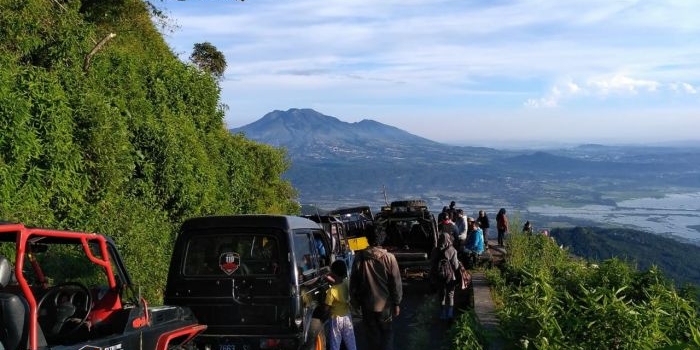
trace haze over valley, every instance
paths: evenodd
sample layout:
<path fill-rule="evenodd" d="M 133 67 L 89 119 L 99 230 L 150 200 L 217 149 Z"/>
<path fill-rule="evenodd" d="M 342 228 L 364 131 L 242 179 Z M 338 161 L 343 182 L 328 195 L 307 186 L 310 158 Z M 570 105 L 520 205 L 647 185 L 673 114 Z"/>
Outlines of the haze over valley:
<path fill-rule="evenodd" d="M 397 128 L 367 119 L 358 122 L 348 123 L 310 109 L 292 109 L 270 112 L 255 122 L 230 131 L 234 133 L 241 132 L 253 140 L 287 149 L 291 167 L 285 175 L 299 192 L 299 202 L 325 209 L 368 204 L 376 210 L 387 201 L 409 198 L 424 198 L 436 212 L 453 200 L 471 215 L 484 208 L 493 218 L 498 208 L 505 207 L 513 217 L 534 222 L 536 228 L 566 227 L 585 225 L 636 228 L 700 245 L 700 182 L 700 147 L 609 146 L 590 144 L 554 149 L 502 149 L 448 145 L 416 136 Z"/>

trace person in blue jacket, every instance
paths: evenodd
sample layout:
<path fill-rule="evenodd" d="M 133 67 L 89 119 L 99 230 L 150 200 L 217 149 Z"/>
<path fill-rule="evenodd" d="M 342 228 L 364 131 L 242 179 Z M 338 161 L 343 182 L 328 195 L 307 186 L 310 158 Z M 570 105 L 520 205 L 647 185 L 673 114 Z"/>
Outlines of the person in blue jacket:
<path fill-rule="evenodd" d="M 478 220 L 475 220 L 469 223 L 471 223 L 472 234 L 469 235 L 469 238 L 464 247 L 464 252 L 469 254 L 472 253 L 478 255 L 482 254 L 484 251 L 484 247 L 483 232 L 479 226 Z"/>

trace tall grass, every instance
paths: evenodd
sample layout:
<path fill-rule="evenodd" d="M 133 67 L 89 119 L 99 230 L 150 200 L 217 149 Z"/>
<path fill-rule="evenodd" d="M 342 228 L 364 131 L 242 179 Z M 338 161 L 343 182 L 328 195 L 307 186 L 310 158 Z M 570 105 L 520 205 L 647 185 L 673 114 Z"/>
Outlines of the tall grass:
<path fill-rule="evenodd" d="M 541 235 L 527 235 L 515 233 L 509 236 L 506 242 L 507 256 L 500 275 L 492 273 L 487 274 L 501 302 L 499 314 L 503 336 L 517 348 L 530 349 L 623 349 L 700 348 L 697 335 L 700 323 L 693 299 L 682 296 L 656 267 L 640 272 L 629 263 L 616 259 L 607 260 L 597 265 L 570 257 L 567 251 L 559 248 L 554 241 Z"/>

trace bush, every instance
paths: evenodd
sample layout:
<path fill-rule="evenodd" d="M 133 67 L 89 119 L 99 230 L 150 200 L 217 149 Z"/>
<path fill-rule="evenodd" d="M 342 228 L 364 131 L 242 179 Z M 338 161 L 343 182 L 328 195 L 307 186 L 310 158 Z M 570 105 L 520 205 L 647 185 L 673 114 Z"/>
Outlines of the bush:
<path fill-rule="evenodd" d="M 539 235 L 530 236 L 515 233 L 507 242 L 508 255 L 501 276 L 488 274 L 503 304 L 499 310 L 503 335 L 517 347 L 543 349 L 652 349 L 677 346 L 689 346 L 698 342 L 693 335 L 700 323 L 693 299 L 681 296 L 657 268 L 653 267 L 646 271 L 638 271 L 629 263 L 616 259 L 607 260 L 598 265 L 570 257 L 550 239 Z"/>

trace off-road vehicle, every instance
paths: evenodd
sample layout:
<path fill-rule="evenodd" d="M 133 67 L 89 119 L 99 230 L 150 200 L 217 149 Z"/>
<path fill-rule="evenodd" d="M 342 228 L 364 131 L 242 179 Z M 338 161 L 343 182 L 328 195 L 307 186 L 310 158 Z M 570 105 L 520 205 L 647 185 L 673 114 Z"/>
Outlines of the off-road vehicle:
<path fill-rule="evenodd" d="M 207 327 L 198 323 L 187 308 L 170 306 L 147 307 L 146 301 L 139 297 L 112 240 L 101 234 L 42 229 L 26 227 L 22 224 L 0 223 L 0 349 L 10 350 L 29 349 L 61 350 L 76 349 L 142 349 L 146 350 L 189 349 L 191 339 Z"/>
<path fill-rule="evenodd" d="M 175 243 L 165 294 L 166 303 L 190 307 L 198 319 L 209 327 L 195 342 L 199 348 L 219 350 L 260 349 L 324 349 L 326 344 L 324 328 L 326 317 L 322 307 L 328 285 L 327 277 L 333 257 L 329 237 L 317 223 L 302 217 L 271 215 L 236 215 L 193 218 L 184 222 Z"/>
<path fill-rule="evenodd" d="M 415 266 L 428 266 L 430 262 L 430 254 L 437 245 L 437 239 L 438 235 L 437 222 L 434 216 L 429 210 L 426 202 L 422 200 L 393 201 L 389 206 L 382 207 L 380 212 L 375 215 L 374 220 L 375 234 L 384 233 L 386 238 L 382 246 L 395 255 L 400 268 Z"/>
<path fill-rule="evenodd" d="M 349 273 L 354 257 L 354 251 L 350 248 L 347 235 L 346 234 L 344 223 L 334 216 L 326 215 L 303 215 L 301 216 L 319 224 L 325 232 L 330 241 L 331 249 L 331 261 L 342 260 L 345 262 Z"/>
<path fill-rule="evenodd" d="M 337 217 L 343 223 L 349 245 L 352 250 L 358 250 L 366 248 L 368 245 L 368 239 L 372 239 L 374 235 L 374 224 L 372 212 L 369 206 L 358 206 L 354 207 L 339 208 L 331 211 L 330 210 L 329 215 Z"/>

